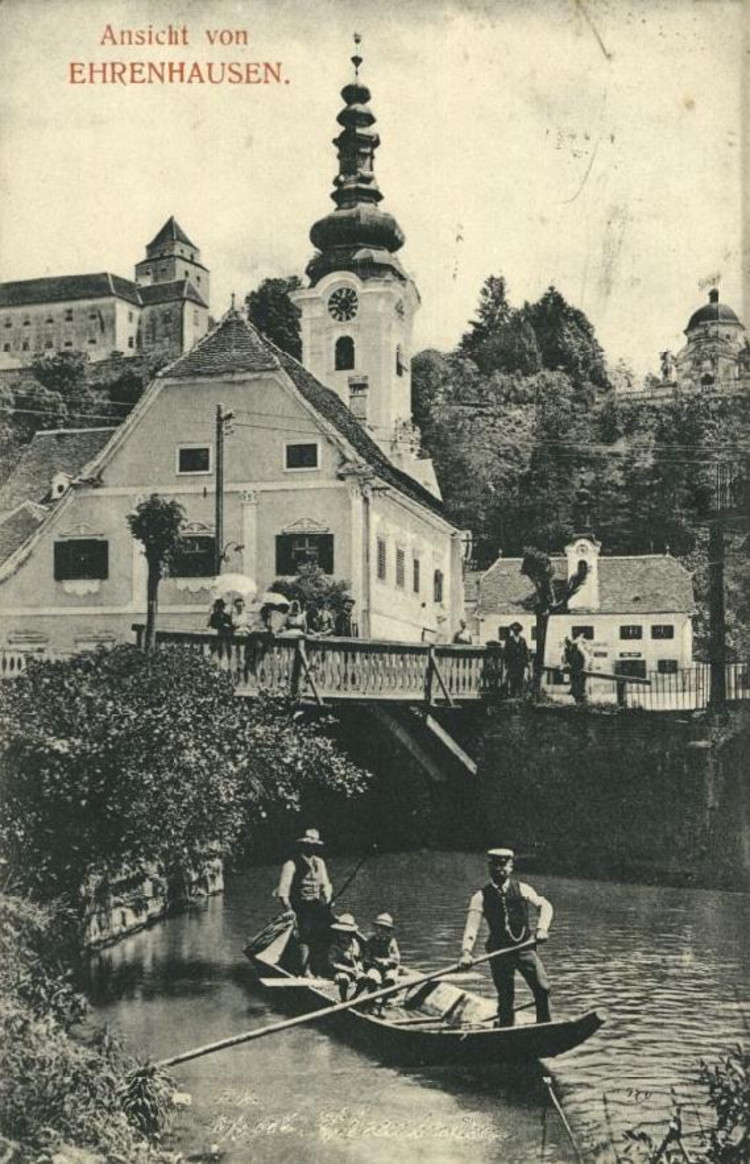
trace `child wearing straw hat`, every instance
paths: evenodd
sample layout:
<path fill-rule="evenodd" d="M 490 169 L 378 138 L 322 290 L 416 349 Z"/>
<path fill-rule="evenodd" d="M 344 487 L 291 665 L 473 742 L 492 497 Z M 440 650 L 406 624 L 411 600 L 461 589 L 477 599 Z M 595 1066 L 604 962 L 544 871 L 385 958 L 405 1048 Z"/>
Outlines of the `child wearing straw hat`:
<path fill-rule="evenodd" d="M 365 991 L 375 989 L 378 984 L 374 976 L 365 969 L 362 944 L 354 916 L 345 912 L 330 925 L 332 939 L 328 952 L 328 969 L 338 988 L 342 1001 L 346 1001 Z"/>
<path fill-rule="evenodd" d="M 367 939 L 365 951 L 365 963 L 368 974 L 377 974 L 378 985 L 387 986 L 396 985 L 401 959 L 400 951 L 394 935 L 394 922 L 390 913 L 384 912 L 375 917 L 373 934 Z"/>

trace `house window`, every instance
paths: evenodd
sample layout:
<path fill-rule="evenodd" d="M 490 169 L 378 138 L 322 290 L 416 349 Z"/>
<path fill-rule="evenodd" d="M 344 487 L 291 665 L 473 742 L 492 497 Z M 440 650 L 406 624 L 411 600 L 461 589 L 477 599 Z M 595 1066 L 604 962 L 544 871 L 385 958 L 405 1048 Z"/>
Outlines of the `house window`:
<path fill-rule="evenodd" d="M 25 327 L 29 327 L 31 322 L 30 319 L 26 318 L 23 322 L 23 326 Z"/>
<path fill-rule="evenodd" d="M 614 660 L 614 674 L 644 678 L 646 677 L 646 664 L 645 660 L 639 660 L 629 659 L 623 660 Z"/>
<path fill-rule="evenodd" d="M 45 321 L 46 324 L 53 324 L 54 320 L 52 316 L 48 316 Z"/>
<path fill-rule="evenodd" d="M 355 367 L 355 349 L 354 340 L 349 336 L 341 336 L 336 340 L 335 349 L 335 370 L 353 370 Z"/>
<path fill-rule="evenodd" d="M 643 636 L 643 629 L 641 625 L 637 624 L 626 624 L 619 627 L 619 636 L 621 640 L 640 640 Z"/>
<path fill-rule="evenodd" d="M 73 321 L 73 309 L 65 309 L 65 321 Z"/>
<path fill-rule="evenodd" d="M 29 350 L 29 342 L 25 340 L 24 340 L 22 344 L 22 350 L 27 351 Z"/>
<path fill-rule="evenodd" d="M 64 347 L 69 348 L 73 347 L 73 341 L 69 339 L 68 339 L 64 341 Z"/>
<path fill-rule="evenodd" d="M 90 320 L 96 320 L 97 318 L 97 313 L 95 312 L 90 312 L 89 317 Z"/>
<path fill-rule="evenodd" d="M 95 337 L 89 337 L 87 341 L 89 345 L 96 345 L 97 341 Z"/>
<path fill-rule="evenodd" d="M 130 336 L 128 339 L 128 348 L 132 349 L 134 346 L 134 337 Z"/>
<path fill-rule="evenodd" d="M 387 576 L 387 556 L 386 541 L 378 537 L 377 542 L 377 578 L 381 581 L 385 581 Z"/>
<path fill-rule="evenodd" d="M 594 627 L 590 625 L 571 626 L 571 638 L 582 638 L 586 640 L 594 640 Z"/>
<path fill-rule="evenodd" d="M 211 451 L 210 446 L 191 445 L 178 447 L 177 454 L 177 474 L 207 474 L 211 472 Z"/>
<path fill-rule="evenodd" d="M 421 564 L 419 558 L 413 558 L 413 590 L 417 595 L 420 591 L 421 581 L 420 576 Z"/>
<path fill-rule="evenodd" d="M 108 578 L 108 541 L 101 539 L 70 539 L 54 542 L 54 581 L 104 579 Z"/>
<path fill-rule="evenodd" d="M 133 321 L 133 313 L 132 311 L 128 311 L 128 321 L 131 322 Z"/>
<path fill-rule="evenodd" d="M 9 343 L 4 343 L 3 348 L 4 352 L 9 352 L 11 349 L 11 344 Z"/>
<path fill-rule="evenodd" d="M 668 639 L 674 639 L 674 633 L 675 629 L 673 624 L 654 624 L 651 629 L 651 635 L 652 639 L 659 639 L 663 640 Z"/>
<path fill-rule="evenodd" d="M 9 328 L 12 327 L 12 320 L 7 318 L 6 318 L 4 322 L 4 324 L 5 328 Z"/>
<path fill-rule="evenodd" d="M 678 671 L 678 661 L 675 659 L 661 659 L 657 661 L 657 671 L 661 674 L 676 674 Z"/>
<path fill-rule="evenodd" d="M 402 588 L 405 586 L 405 551 L 397 547 L 396 552 L 395 566 L 396 570 L 396 586 Z"/>
<path fill-rule="evenodd" d="M 184 535 L 180 539 L 174 558 L 172 571 L 175 576 L 186 578 L 209 577 L 215 574 L 215 538 L 211 535 Z"/>
<path fill-rule="evenodd" d="M 498 641 L 505 642 L 508 638 L 510 633 L 510 629 L 508 625 L 499 625 L 497 635 Z"/>
<path fill-rule="evenodd" d="M 290 470 L 302 470 L 317 469 L 319 465 L 319 449 L 317 441 L 306 443 L 286 443 L 285 448 L 285 469 Z"/>
<path fill-rule="evenodd" d="M 443 603 L 444 587 L 444 577 L 443 572 L 435 569 L 433 583 L 434 581 L 434 603 Z"/>
<path fill-rule="evenodd" d="M 289 576 L 297 574 L 301 566 L 308 564 L 314 564 L 320 567 L 325 574 L 334 574 L 334 538 L 332 534 L 281 534 L 276 537 L 276 575 Z"/>
<path fill-rule="evenodd" d="M 45 341 L 45 348 L 48 349 L 52 349 L 54 345 L 53 346 L 53 342 L 50 338 Z"/>

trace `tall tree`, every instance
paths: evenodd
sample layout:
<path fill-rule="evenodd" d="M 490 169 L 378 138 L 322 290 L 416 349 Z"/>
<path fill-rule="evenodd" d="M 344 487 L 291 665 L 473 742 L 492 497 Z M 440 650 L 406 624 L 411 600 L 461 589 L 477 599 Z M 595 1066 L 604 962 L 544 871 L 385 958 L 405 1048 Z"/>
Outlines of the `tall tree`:
<path fill-rule="evenodd" d="M 567 373 L 577 385 L 583 386 L 587 381 L 599 388 L 607 388 L 609 384 L 604 353 L 596 338 L 593 326 L 582 311 L 571 306 L 554 286 L 550 286 L 538 302 L 524 306 L 523 315 L 534 330 L 544 367 L 552 370 L 559 369 Z"/>
<path fill-rule="evenodd" d="M 301 289 L 302 283 L 298 276 L 294 275 L 283 278 L 266 278 L 256 290 L 250 292 L 245 299 L 248 319 L 266 336 L 281 349 L 297 359 L 301 358 L 302 349 L 300 325 L 300 310 L 294 305 L 289 297 L 290 292 Z"/>
<path fill-rule="evenodd" d="M 521 567 L 521 573 L 529 579 L 534 587 L 535 594 L 534 605 L 536 617 L 536 651 L 534 659 L 534 691 L 537 699 L 541 691 L 549 618 L 551 614 L 565 612 L 570 598 L 579 590 L 586 580 L 588 569 L 585 561 L 579 561 L 577 572 L 556 592 L 553 565 L 548 555 L 534 547 L 526 547 Z"/>
<path fill-rule="evenodd" d="M 147 616 L 145 636 L 146 650 L 153 650 L 158 606 L 158 589 L 161 579 L 168 570 L 179 544 L 180 534 L 186 519 L 185 511 L 179 502 L 166 500 L 157 494 L 153 494 L 139 503 L 134 511 L 126 516 L 131 535 L 143 545 L 147 563 Z"/>

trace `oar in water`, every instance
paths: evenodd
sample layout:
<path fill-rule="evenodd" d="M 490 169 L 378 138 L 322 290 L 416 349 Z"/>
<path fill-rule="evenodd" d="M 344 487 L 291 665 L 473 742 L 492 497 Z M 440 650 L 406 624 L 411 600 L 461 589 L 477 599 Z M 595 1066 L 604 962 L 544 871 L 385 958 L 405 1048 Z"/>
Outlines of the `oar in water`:
<path fill-rule="evenodd" d="M 384 998 L 401 991 L 412 989 L 456 972 L 462 968 L 461 963 L 457 962 L 441 970 L 380 989 L 376 991 L 277 1023 L 258 1028 L 163 1059 L 155 1064 L 155 1068 L 167 1068 L 224 1049 L 277 1033 L 308 1022 L 312 1022 Z M 519 945 L 505 948 L 482 955 L 474 960 L 474 965 L 529 948 L 537 944 L 534 938 Z"/>

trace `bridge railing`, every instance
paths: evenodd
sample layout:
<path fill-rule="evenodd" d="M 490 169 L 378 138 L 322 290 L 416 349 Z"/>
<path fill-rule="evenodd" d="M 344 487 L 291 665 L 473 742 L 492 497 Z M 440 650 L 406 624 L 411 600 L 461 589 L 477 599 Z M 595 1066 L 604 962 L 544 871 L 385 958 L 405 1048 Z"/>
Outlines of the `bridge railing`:
<path fill-rule="evenodd" d="M 501 650 L 495 647 L 255 634 L 238 637 L 219 637 L 215 632 L 156 631 L 157 647 L 183 646 L 199 652 L 231 675 L 238 694 L 252 697 L 260 693 L 291 696 L 319 702 L 357 700 L 439 703 L 446 705 L 477 701 L 487 697 L 504 698 L 530 690 L 532 680 L 531 666 L 520 683 L 511 692 Z M 593 703 L 605 702 L 652 711 L 699 710 L 707 706 L 710 698 L 708 664 L 696 664 L 672 674 L 653 672 L 643 677 L 587 671 L 587 699 Z M 750 674 L 744 664 L 730 664 L 727 668 L 727 696 L 730 701 L 750 698 Z M 544 694 L 554 699 L 571 700 L 567 676 L 561 668 L 545 667 Z M 143 625 L 133 626 L 139 645 L 143 642 Z"/>
<path fill-rule="evenodd" d="M 338 638 L 314 638 L 255 634 L 239 637 L 220 637 L 212 632 L 156 631 L 156 647 L 183 646 L 197 651 L 231 674 L 239 695 L 283 694 L 318 700 L 395 700 L 403 702 L 472 702 L 500 689 L 504 675 L 500 653 L 483 647 Z M 139 646 L 143 643 L 143 625 L 133 625 Z"/>

